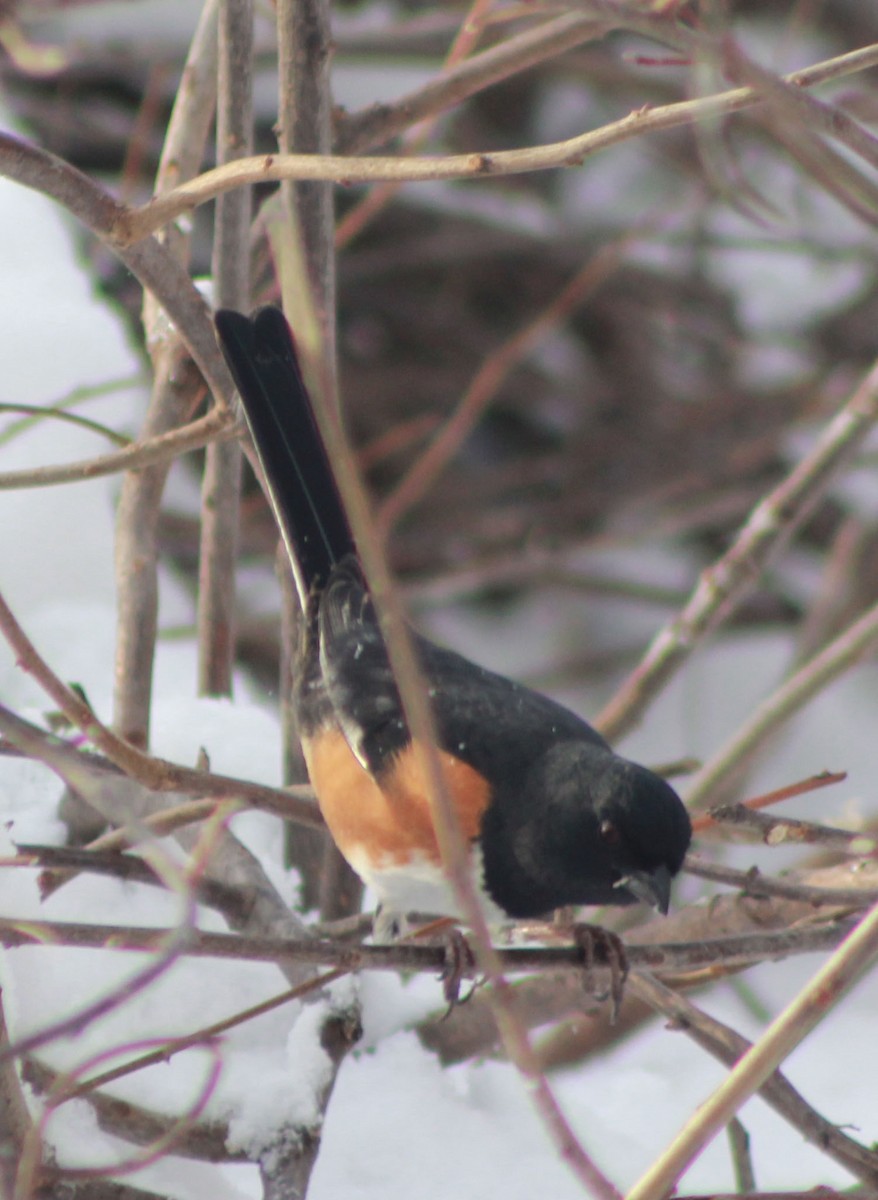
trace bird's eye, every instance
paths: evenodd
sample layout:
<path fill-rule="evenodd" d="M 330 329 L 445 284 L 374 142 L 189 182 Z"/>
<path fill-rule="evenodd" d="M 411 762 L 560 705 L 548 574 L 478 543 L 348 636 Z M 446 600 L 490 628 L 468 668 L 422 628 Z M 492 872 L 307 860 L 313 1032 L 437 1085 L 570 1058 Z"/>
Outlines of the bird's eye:
<path fill-rule="evenodd" d="M 600 835 L 605 842 L 611 845 L 617 844 L 621 841 L 619 831 L 612 821 L 604 820 L 600 826 Z"/>

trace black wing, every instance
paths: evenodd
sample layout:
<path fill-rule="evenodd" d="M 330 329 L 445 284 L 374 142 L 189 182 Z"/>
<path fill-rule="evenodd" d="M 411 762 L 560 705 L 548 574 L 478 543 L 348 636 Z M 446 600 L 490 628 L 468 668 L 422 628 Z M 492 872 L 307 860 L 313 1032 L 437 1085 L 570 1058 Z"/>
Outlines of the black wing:
<path fill-rule="evenodd" d="M 440 746 L 488 778 L 509 777 L 528 770 L 533 761 L 558 742 L 574 740 L 608 748 L 603 738 L 576 714 L 544 696 L 477 665 L 462 656 L 415 635 L 415 647 L 430 695 Z M 323 595 L 319 613 L 321 678 L 333 711 L 356 755 L 377 776 L 410 740 L 384 642 L 369 599 L 354 564 L 337 569 Z"/>

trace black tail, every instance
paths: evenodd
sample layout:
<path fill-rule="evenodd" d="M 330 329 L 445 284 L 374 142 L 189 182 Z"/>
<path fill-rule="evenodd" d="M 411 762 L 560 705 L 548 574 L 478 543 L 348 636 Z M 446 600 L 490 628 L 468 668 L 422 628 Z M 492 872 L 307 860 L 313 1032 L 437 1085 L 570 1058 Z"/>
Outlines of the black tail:
<path fill-rule="evenodd" d="M 219 343 L 239 391 L 255 447 L 265 473 L 277 520 L 290 556 L 303 609 L 310 595 L 324 586 L 333 566 L 357 550 L 300 369 L 292 336 L 281 310 L 265 306 L 249 317 L 226 309 L 214 314 Z"/>

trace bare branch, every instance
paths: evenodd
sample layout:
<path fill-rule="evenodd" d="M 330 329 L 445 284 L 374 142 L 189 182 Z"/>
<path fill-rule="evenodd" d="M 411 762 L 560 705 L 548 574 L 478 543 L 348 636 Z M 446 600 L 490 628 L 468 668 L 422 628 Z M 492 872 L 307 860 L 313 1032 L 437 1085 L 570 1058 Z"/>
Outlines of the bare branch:
<path fill-rule="evenodd" d="M 767 740 L 780 724 L 796 713 L 828 684 L 878 648 L 878 605 L 875 605 L 791 676 L 771 695 L 761 702 L 728 742 L 702 767 L 692 780 L 687 797 L 688 804 L 696 808 L 709 802 L 719 785 L 741 769 L 760 746 Z"/>
<path fill-rule="evenodd" d="M 208 446 L 203 477 L 197 610 L 199 691 L 206 695 L 230 695 L 235 648 L 235 574 L 237 558 L 242 459 L 238 442 L 212 442 Z M 217 135 L 217 162 L 222 165 L 253 151 L 252 94 L 253 0 L 221 0 L 219 16 Z M 218 198 L 215 212 L 213 274 L 216 306 L 246 310 L 250 307 L 249 244 L 252 205 L 250 189 L 242 188 Z"/>
<path fill-rule="evenodd" d="M 872 367 L 846 405 L 826 427 L 816 444 L 780 485 L 760 501 L 728 550 L 701 577 L 687 604 L 676 618 L 656 635 L 640 664 L 601 713 L 596 724 L 611 741 L 619 737 L 637 722 L 648 704 L 688 658 L 696 646 L 727 617 L 788 542 L 863 443 L 878 417 L 878 365 Z M 856 652 L 863 652 L 871 634 L 858 623 L 857 637 L 866 639 Z M 700 795 L 704 786 L 696 783 Z"/>
<path fill-rule="evenodd" d="M 446 947 L 401 942 L 390 945 L 357 945 L 314 939 L 299 940 L 194 931 L 187 938 L 182 952 L 190 956 L 279 963 L 289 960 L 313 966 L 328 966 L 350 972 L 362 970 L 440 972 L 447 966 Z M 677 974 L 720 965 L 730 970 L 769 958 L 776 959 L 833 948 L 854 928 L 854 921 L 833 916 L 820 923 L 798 929 L 717 937 L 705 941 L 640 944 L 629 943 L 626 948 L 632 967 Z M 0 944 L 10 947 L 29 945 L 46 940 L 72 947 L 104 949 L 115 952 L 155 952 L 175 930 L 158 928 L 0 918 Z M 504 972 L 582 970 L 582 952 L 576 945 L 531 948 L 493 949 Z M 611 959 L 599 949 L 595 955 L 596 966 L 611 966 Z M 31 1046 L 17 1046 L 17 1053 Z"/>
<path fill-rule="evenodd" d="M 759 1088 L 758 1094 L 811 1143 L 817 1146 L 864 1183 L 878 1185 L 878 1153 L 861 1145 L 811 1107 L 779 1071 L 774 1071 Z M 656 1010 L 671 1020 L 675 1029 L 680 1029 L 721 1062 L 730 1068 L 752 1048 L 752 1044 L 728 1026 L 709 1015 L 650 975 L 637 973 L 630 978 L 630 990 Z"/>
<path fill-rule="evenodd" d="M 693 1159 L 806 1036 L 820 1022 L 864 972 L 873 965 L 878 954 L 878 906 L 874 906 L 806 987 L 771 1024 L 764 1034 L 736 1064 L 725 1081 L 688 1122 L 676 1139 L 628 1193 L 628 1200 L 658 1200 L 665 1195 Z"/>
<path fill-rule="evenodd" d="M 135 242 L 172 220 L 225 192 L 241 185 L 289 180 L 334 181 L 344 185 L 398 181 L 429 181 L 493 177 L 577 166 L 595 152 L 634 137 L 739 111 L 759 102 L 760 97 L 753 89 L 745 88 L 697 100 L 637 110 L 620 120 L 564 141 L 515 151 L 499 151 L 430 158 L 369 157 L 353 158 L 325 155 L 269 155 L 246 159 L 210 171 L 139 208 L 117 214 L 114 234 L 121 244 Z M 868 69 L 878 63 L 878 46 L 871 46 L 783 77 L 800 86 Z"/>
<path fill-rule="evenodd" d="M 119 757 L 125 760 L 124 766 L 113 760 L 95 762 L 94 756 L 70 747 L 62 740 L 21 719 L 0 705 L 0 732 L 17 750 L 46 765 L 68 784 L 87 793 L 95 787 L 95 776 L 111 776 L 108 788 L 122 784 L 141 786 L 156 792 L 179 792 L 193 798 L 208 796 L 214 801 L 218 799 L 242 800 L 249 806 L 313 827 L 323 828 L 324 824 L 310 788 L 298 787 L 282 790 L 206 771 L 180 766 L 126 747 Z M 115 750 L 112 734 L 92 718 L 91 728 L 94 744 L 104 744 Z"/>
<path fill-rule="evenodd" d="M 203 447 L 213 440 L 237 437 L 238 429 L 229 410 L 215 409 L 203 417 L 155 436 L 132 442 L 119 451 L 78 462 L 5 472 L 0 472 L 0 490 L 8 490 L 47 486 L 83 481 L 128 470 L 138 470 L 148 466 L 166 464 L 183 453 Z"/>
<path fill-rule="evenodd" d="M 386 528 L 398 521 L 409 508 L 423 498 L 438 475 L 471 432 L 484 411 L 496 394 L 507 374 L 574 310 L 618 269 L 622 253 L 634 235 L 629 235 L 604 247 L 577 272 L 550 304 L 523 328 L 515 333 L 485 360 L 451 415 L 380 508 L 379 519 Z"/>
<path fill-rule="evenodd" d="M 0 993 L 0 1054 L 7 1054 L 0 1064 L 0 1194 L 11 1198 L 15 1193 L 15 1180 L 25 1149 L 30 1143 L 33 1131 L 31 1119 L 13 1059 L 8 1054 L 10 1041 Z"/>

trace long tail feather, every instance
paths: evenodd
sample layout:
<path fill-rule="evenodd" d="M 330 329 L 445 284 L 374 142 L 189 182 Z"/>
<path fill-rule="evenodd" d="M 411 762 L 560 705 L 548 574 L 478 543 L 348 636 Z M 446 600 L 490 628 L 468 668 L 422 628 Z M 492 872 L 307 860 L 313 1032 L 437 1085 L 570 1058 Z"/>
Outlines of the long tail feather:
<path fill-rule="evenodd" d="M 265 306 L 249 317 L 229 309 L 214 314 L 219 343 L 239 391 L 253 440 L 267 480 L 275 514 L 291 560 L 300 598 L 304 608 L 310 595 L 324 586 L 333 566 L 357 550 L 301 372 L 291 332 L 280 309 Z"/>

